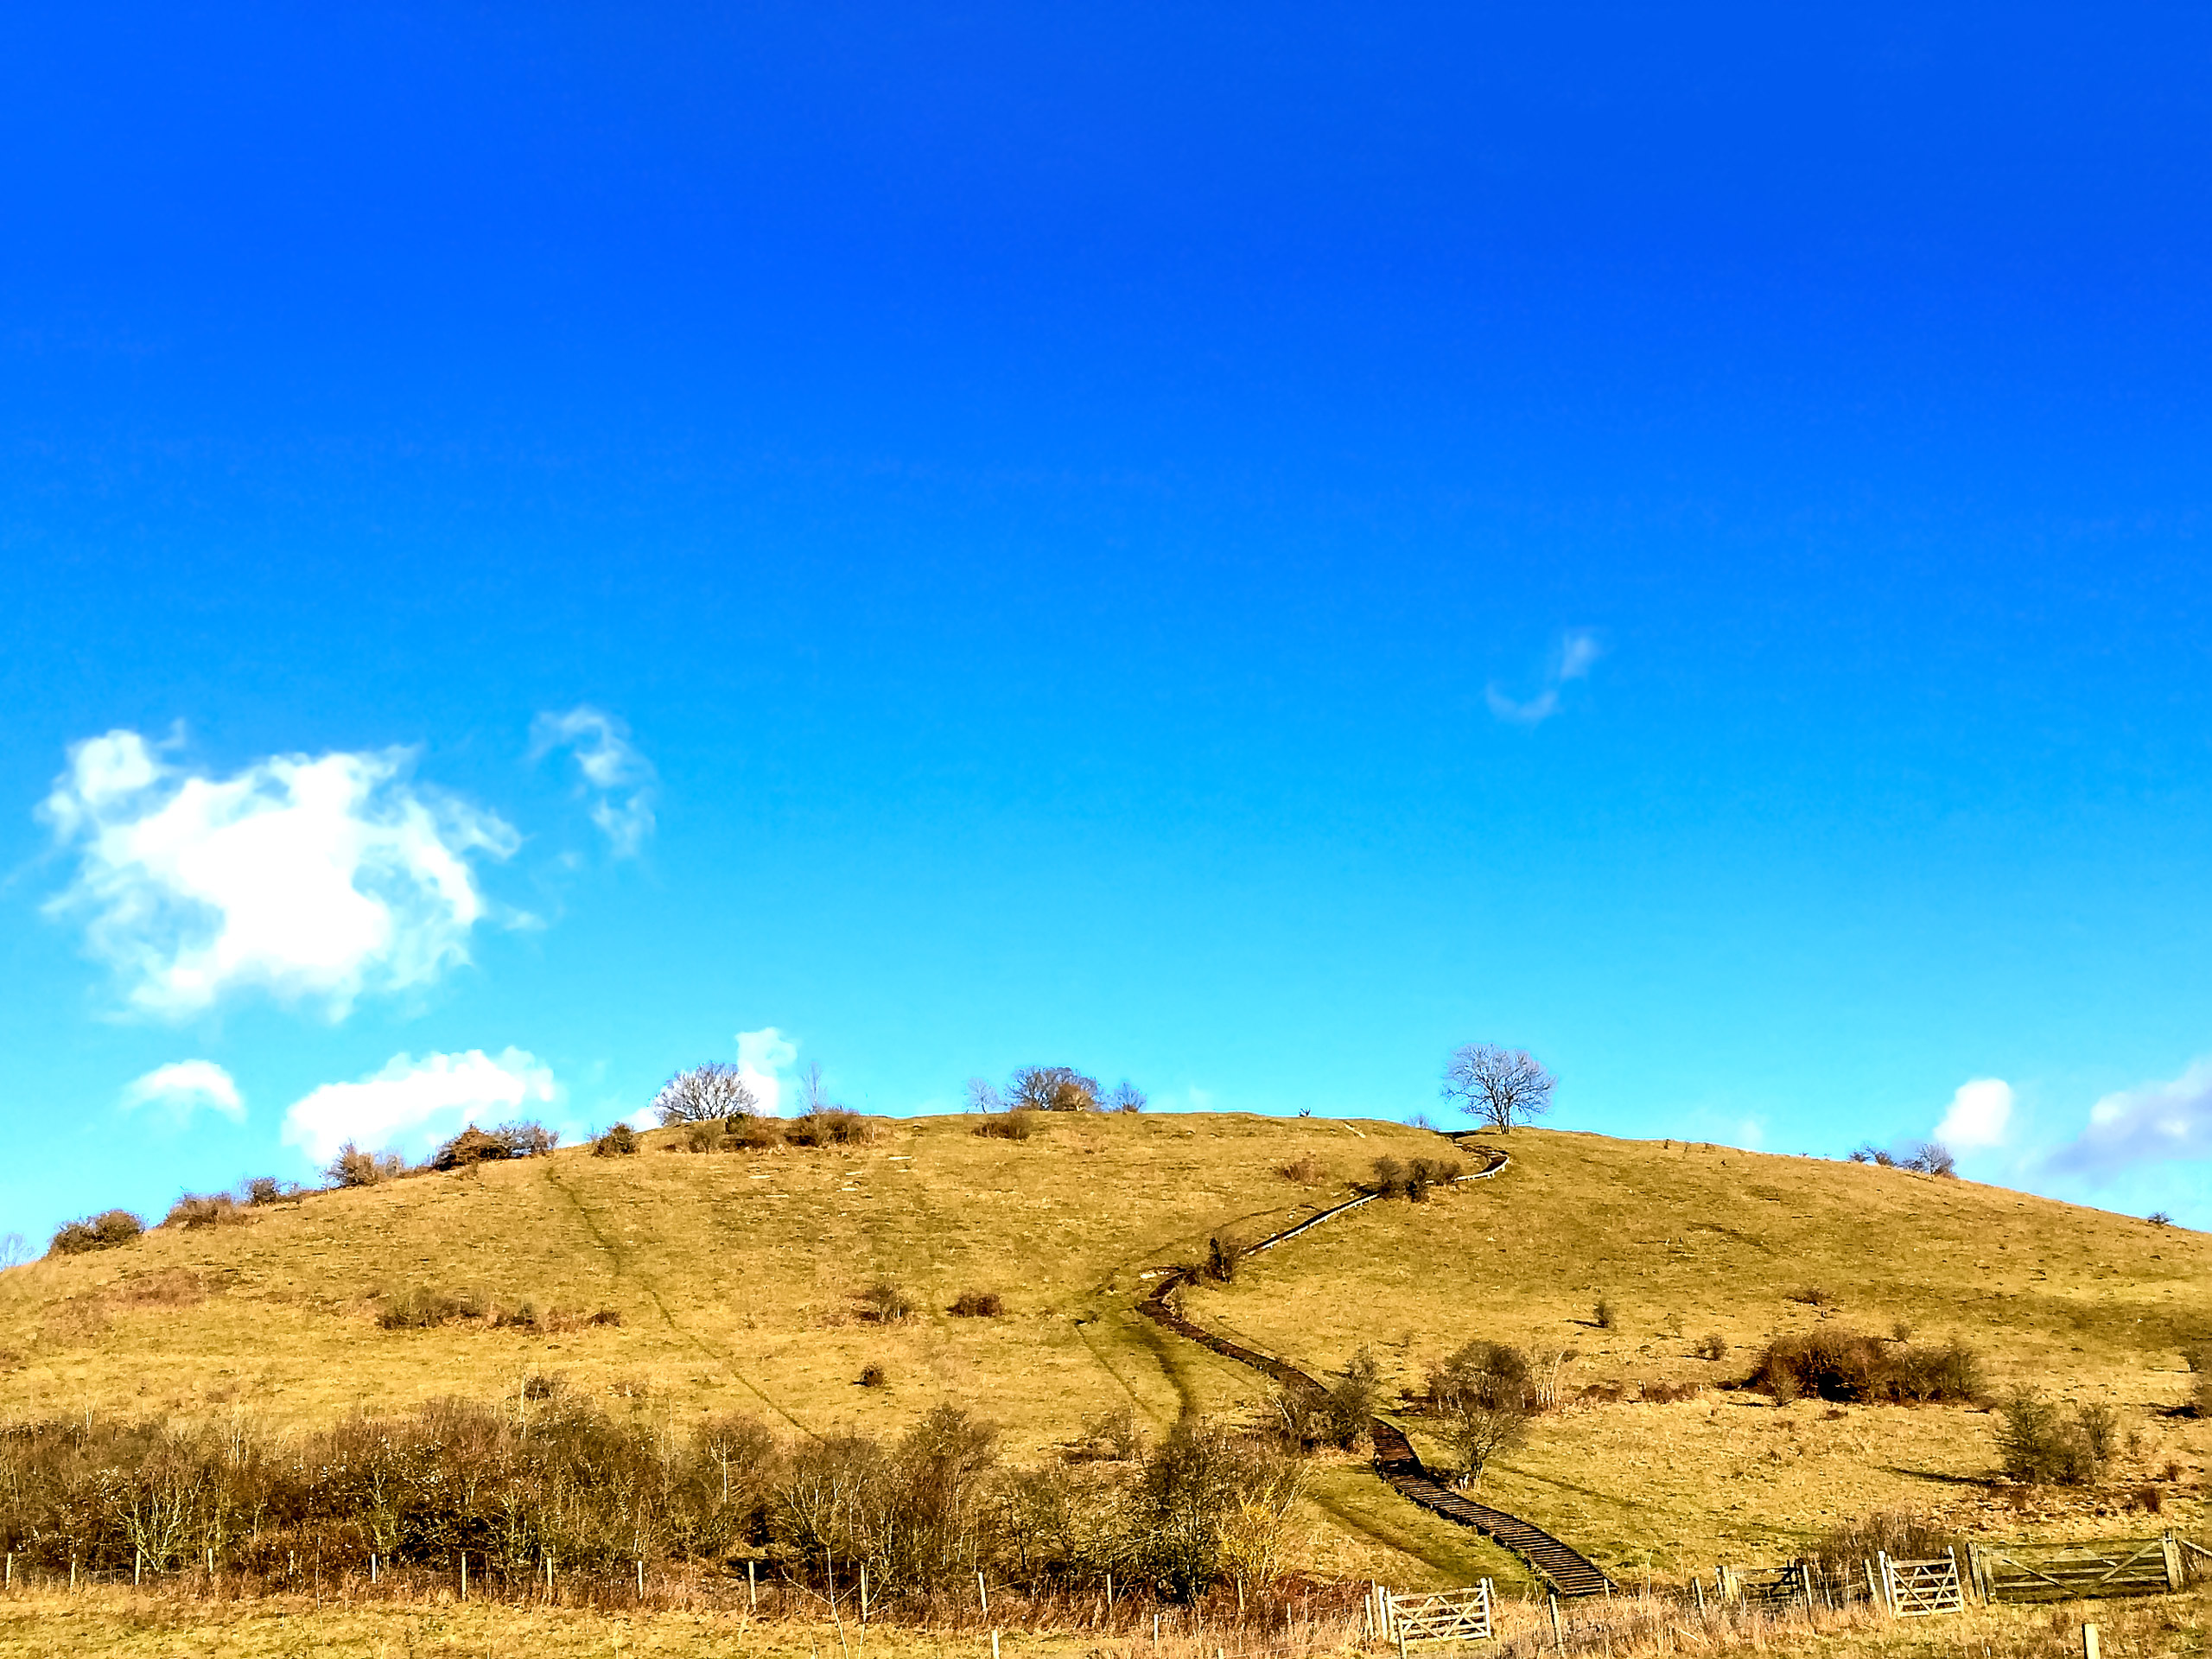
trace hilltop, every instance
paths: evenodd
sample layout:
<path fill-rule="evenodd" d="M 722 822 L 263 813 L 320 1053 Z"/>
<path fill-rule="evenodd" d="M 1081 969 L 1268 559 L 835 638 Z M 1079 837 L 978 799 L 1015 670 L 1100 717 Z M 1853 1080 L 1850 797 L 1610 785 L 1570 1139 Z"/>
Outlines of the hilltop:
<path fill-rule="evenodd" d="M 1055 1116 L 1028 1141 L 979 1137 L 976 1117 L 880 1121 L 870 1145 L 689 1155 L 658 1131 L 631 1158 L 569 1150 L 264 1205 L 241 1225 L 158 1229 L 137 1243 L 0 1274 L 0 1413 L 14 1418 L 89 1411 L 307 1425 L 446 1395 L 507 1395 L 542 1375 L 659 1422 L 748 1408 L 788 1431 L 896 1430 L 948 1399 L 1000 1424 L 1014 1457 L 1044 1457 L 1122 1404 L 1159 1426 L 1185 1408 L 1252 1415 L 1266 1403 L 1262 1377 L 1164 1333 L 1134 1312 L 1151 1268 L 1202 1257 L 1214 1236 L 1258 1239 L 1346 1195 L 1378 1157 L 1454 1156 L 1444 1136 L 1400 1124 L 1226 1116 Z M 2149 1483 L 2184 1523 L 2193 1517 L 2212 1425 L 2167 1414 L 2189 1395 L 2181 1349 L 2212 1327 L 2212 1238 L 2005 1191 L 1890 1170 L 1705 1147 L 1525 1129 L 1498 1139 L 1513 1160 L 1495 1179 L 1355 1211 L 1187 1298 L 1194 1318 L 1325 1375 L 1367 1347 L 1393 1393 L 1475 1335 L 1557 1356 L 1563 1402 L 1485 1480 L 1484 1499 L 1532 1518 L 1628 1576 L 1768 1554 L 1877 1506 L 1994 1524 L 1993 1418 L 1967 1407 L 1789 1406 L 1733 1391 L 1769 1338 L 1824 1325 L 1971 1344 L 1998 1389 L 2020 1382 L 2119 1408 L 2133 1442 L 2105 1496 L 2003 1516 L 2011 1532 Z M 1394 1498 L 1353 1459 L 1317 1467 L 1310 1491 L 1315 1567 L 1412 1582 L 1520 1574 L 1500 1553 Z M 385 1310 L 427 1297 L 537 1319 L 384 1329 Z M 882 1282 L 912 1298 L 912 1318 L 872 1323 L 863 1293 Z M 1003 1299 L 998 1317 L 957 1317 L 947 1310 L 968 1290 Z"/>

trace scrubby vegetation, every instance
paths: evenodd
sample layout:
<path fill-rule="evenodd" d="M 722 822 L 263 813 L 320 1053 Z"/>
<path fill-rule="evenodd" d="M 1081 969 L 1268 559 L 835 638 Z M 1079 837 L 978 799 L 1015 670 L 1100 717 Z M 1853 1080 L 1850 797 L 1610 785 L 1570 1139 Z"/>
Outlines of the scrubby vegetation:
<path fill-rule="evenodd" d="M 115 1208 L 86 1219 L 70 1222 L 57 1230 L 49 1243 L 48 1255 L 54 1256 L 79 1255 L 127 1244 L 137 1239 L 144 1232 L 143 1222 L 130 1211 Z"/>
<path fill-rule="evenodd" d="M 1919 1142 L 1902 1156 L 1871 1143 L 1862 1144 L 1849 1154 L 1850 1162 L 1893 1167 L 1944 1179 L 1955 1178 L 1955 1158 L 1949 1149 L 1939 1142 Z"/>
<path fill-rule="evenodd" d="M 969 1289 L 960 1293 L 947 1310 L 954 1316 L 969 1318 L 994 1318 L 1001 1316 L 1006 1311 L 1003 1299 L 998 1293 Z"/>
<path fill-rule="evenodd" d="M 1386 1155 L 1373 1160 L 1373 1190 L 1384 1198 L 1405 1198 L 1414 1202 L 1425 1201 L 1431 1188 L 1459 1179 L 1463 1173 L 1461 1163 L 1453 1160 L 1415 1158 L 1407 1161 Z"/>
<path fill-rule="evenodd" d="M 995 1429 L 953 1407 L 937 1408 L 893 1441 L 851 1433 L 783 1443 L 754 1419 L 714 1416 L 686 1437 L 615 1421 L 551 1378 L 535 1377 L 503 1407 L 443 1400 L 403 1416 L 361 1415 L 289 1443 L 243 1427 L 189 1431 L 118 1419 L 40 1421 L 0 1427 L 0 1546 L 17 1557 L 17 1569 L 166 1572 L 213 1552 L 225 1568 L 276 1572 L 292 1558 L 365 1559 L 449 1569 L 461 1551 L 484 1580 L 527 1580 L 554 1559 L 566 1570 L 629 1572 L 637 1560 L 766 1559 L 773 1570 L 811 1584 L 830 1572 L 849 1584 L 864 1566 L 878 1605 L 988 1577 L 1021 1587 L 1116 1582 L 1185 1599 L 1225 1579 L 1273 1572 L 1285 1512 L 1299 1485 L 1295 1467 L 1253 1440 L 1203 1420 L 1187 1420 L 1142 1459 L 1010 1469 L 1000 1461 Z"/>
<path fill-rule="evenodd" d="M 2118 1423 L 2110 1408 L 2096 1403 L 2083 1403 L 2068 1414 L 2034 1389 L 2018 1389 L 2001 1402 L 1998 1442 L 2005 1474 L 2015 1480 L 2080 1486 L 2094 1482 L 2116 1452 Z"/>
<path fill-rule="evenodd" d="M 1935 1345 L 1892 1344 L 1839 1326 L 1773 1339 L 1761 1353 L 1749 1385 L 1783 1402 L 1808 1397 L 1842 1402 L 1898 1403 L 1985 1403 L 1987 1396 L 1980 1360 L 1973 1350 L 1957 1342 Z"/>
<path fill-rule="evenodd" d="M 627 1122 L 616 1122 L 593 1141 L 591 1149 L 594 1156 L 602 1157 L 634 1155 L 639 1150 L 639 1143 L 638 1135 Z"/>
<path fill-rule="evenodd" d="M 620 1325 L 620 1312 L 607 1308 L 588 1316 L 581 1311 L 551 1306 L 541 1311 L 534 1301 L 527 1299 L 505 1306 L 483 1290 L 472 1288 L 453 1293 L 419 1285 L 385 1295 L 377 1315 L 378 1325 L 388 1330 L 429 1329 L 455 1323 L 479 1323 L 491 1329 L 512 1328 L 561 1333 L 592 1325 Z"/>
<path fill-rule="evenodd" d="M 334 1186 L 343 1188 L 365 1187 L 405 1176 L 411 1172 L 404 1158 L 395 1153 L 373 1153 L 361 1150 L 353 1140 L 344 1143 L 333 1160 L 323 1171 L 326 1179 Z"/>
<path fill-rule="evenodd" d="M 987 1116 L 973 1132 L 979 1136 L 1026 1142 L 1036 1134 L 1039 1126 L 1039 1114 L 1026 1107 Z"/>

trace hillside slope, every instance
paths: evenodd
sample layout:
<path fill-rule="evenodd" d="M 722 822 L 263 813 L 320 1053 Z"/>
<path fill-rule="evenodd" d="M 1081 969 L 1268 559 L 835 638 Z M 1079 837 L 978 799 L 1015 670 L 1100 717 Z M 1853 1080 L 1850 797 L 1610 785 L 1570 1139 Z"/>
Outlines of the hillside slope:
<path fill-rule="evenodd" d="M 1386 1123 L 1168 1116 L 1058 1119 L 1027 1143 L 977 1137 L 972 1117 L 890 1121 L 869 1147 L 598 1160 L 580 1151 L 310 1198 L 220 1230 L 160 1230 L 136 1245 L 0 1274 L 0 1413 L 252 1414 L 293 1425 L 448 1394 L 499 1395 L 540 1372 L 658 1421 L 750 1408 L 795 1432 L 896 1428 L 948 1398 L 1001 1423 L 1014 1456 L 1039 1456 L 1124 1402 L 1159 1425 L 1185 1407 L 1249 1413 L 1265 1400 L 1260 1377 L 1154 1328 L 1134 1313 L 1149 1266 L 1198 1257 L 1217 1231 L 1256 1238 L 1342 1195 L 1377 1156 L 1452 1155 L 1441 1136 Z M 1417 1205 L 1397 1200 L 1359 1209 L 1188 1300 L 1194 1316 L 1323 1374 L 1368 1344 L 1395 1385 L 1415 1386 L 1429 1360 L 1475 1334 L 1556 1353 L 1568 1407 L 1491 1476 L 1484 1493 L 1628 1573 L 1764 1553 L 1879 1503 L 1972 1516 L 1990 1503 L 1991 1418 L 1962 1408 L 1785 1408 L 1726 1391 L 1767 1337 L 1828 1320 L 1971 1341 L 1997 1379 L 2119 1404 L 2140 1441 L 2127 1473 L 2184 1465 L 2164 1487 L 2188 1519 L 2207 1426 L 2161 1414 L 2187 1394 L 2177 1348 L 2212 1324 L 2212 1239 L 1990 1188 L 1807 1160 L 1521 1130 L 1506 1174 Z M 1319 1564 L 1418 1581 L 1513 1572 L 1499 1555 L 1395 1499 L 1349 1459 L 1315 1471 Z M 619 1312 L 620 1326 L 379 1328 L 378 1309 L 414 1289 L 479 1294 L 498 1307 Z M 859 1294 L 880 1279 L 906 1289 L 920 1312 L 889 1326 L 867 1322 Z M 966 1288 L 1004 1295 L 1004 1318 L 956 1319 L 945 1309 Z M 1638 1382 L 1693 1382 L 1708 1391 L 1676 1405 L 1634 1404 Z M 1729 1344 L 1722 1361 L 1694 1358 L 1691 1343 L 1715 1332 Z M 1304 1158 L 1316 1167 L 1303 1185 L 1276 1173 Z M 868 1363 L 885 1368 L 887 1388 L 857 1386 Z M 1591 1322 L 1600 1297 L 1617 1310 L 1610 1330 Z M 1789 1300 L 1817 1286 L 1825 1306 Z"/>

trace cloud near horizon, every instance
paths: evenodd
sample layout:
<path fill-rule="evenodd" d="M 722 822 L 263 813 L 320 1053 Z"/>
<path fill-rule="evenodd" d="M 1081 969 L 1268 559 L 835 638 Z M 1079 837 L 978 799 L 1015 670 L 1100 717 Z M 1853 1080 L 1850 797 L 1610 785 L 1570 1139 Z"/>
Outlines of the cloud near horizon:
<path fill-rule="evenodd" d="M 556 749 L 566 749 L 575 761 L 582 787 L 595 794 L 589 817 L 607 839 L 613 857 L 635 857 L 656 827 L 656 770 L 632 742 L 627 726 L 618 718 L 586 703 L 563 713 L 541 712 L 532 723 L 530 758 L 535 762 Z"/>
<path fill-rule="evenodd" d="M 201 1109 L 213 1111 L 241 1123 L 246 1116 L 243 1098 L 233 1078 L 223 1066 L 201 1058 L 167 1064 L 132 1081 L 123 1091 L 120 1105 L 126 1113 L 152 1107 L 181 1127 Z"/>
<path fill-rule="evenodd" d="M 413 1057 L 406 1052 L 395 1056 L 380 1071 L 356 1082 L 323 1084 L 292 1105 L 285 1114 L 283 1143 L 299 1147 L 317 1167 L 329 1162 L 349 1140 L 365 1150 L 397 1150 L 420 1155 L 449 1139 L 473 1121 L 482 1126 L 528 1116 L 528 1107 L 553 1103 L 559 1093 L 553 1072 L 528 1052 L 511 1046 L 493 1058 L 480 1050 Z"/>
<path fill-rule="evenodd" d="M 2174 1079 L 2144 1083 L 2103 1096 L 2093 1105 L 2087 1127 L 2073 1142 L 2052 1154 L 2048 1162 L 2052 1169 L 2106 1175 L 2134 1165 L 2212 1158 L 2212 1058 L 2198 1058 Z"/>
<path fill-rule="evenodd" d="M 2004 1145 L 2014 1103 L 2014 1092 L 2009 1084 L 2000 1078 L 1974 1079 L 1959 1086 L 1942 1120 L 1935 1129 L 1933 1139 L 1955 1151 L 1993 1149 Z"/>
<path fill-rule="evenodd" d="M 343 1018 L 361 996 L 421 988 L 467 959 L 470 931 L 493 912 L 477 881 L 472 858 L 505 859 L 520 843 L 516 832 L 496 815 L 410 782 L 411 749 L 272 756 L 220 779 L 167 762 L 139 733 L 120 729 L 78 743 L 38 813 L 79 861 L 73 884 L 46 907 L 50 915 L 84 915 L 87 952 L 113 971 L 130 1011 L 175 1022 L 201 1014 L 231 994 L 257 988 L 283 1002 L 318 1002 L 332 1020 Z"/>
<path fill-rule="evenodd" d="M 1485 688 L 1486 702 L 1494 717 L 1509 723 L 1536 725 L 1560 711 L 1561 688 L 1571 683 L 1585 679 L 1605 652 L 1604 642 L 1592 629 L 1569 630 L 1561 639 L 1546 677 L 1546 683 L 1535 696 L 1519 701 L 1501 691 L 1494 682 Z"/>

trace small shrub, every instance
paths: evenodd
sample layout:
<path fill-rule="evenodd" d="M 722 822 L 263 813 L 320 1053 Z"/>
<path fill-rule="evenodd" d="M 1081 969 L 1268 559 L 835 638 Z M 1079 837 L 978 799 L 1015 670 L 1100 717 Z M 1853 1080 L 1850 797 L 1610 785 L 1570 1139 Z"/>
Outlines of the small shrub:
<path fill-rule="evenodd" d="M 1716 1362 L 1725 1358 L 1728 1351 L 1728 1344 L 1725 1338 L 1717 1332 L 1711 1332 L 1699 1338 L 1692 1348 L 1696 1357 L 1710 1362 Z"/>
<path fill-rule="evenodd" d="M 874 1126 L 861 1114 L 844 1107 L 833 1107 L 817 1111 L 810 1111 L 785 1122 L 785 1138 L 792 1144 L 813 1147 L 868 1143 L 875 1138 Z"/>
<path fill-rule="evenodd" d="M 2170 1213 L 2161 1211 L 2155 1211 L 2148 1215 L 2145 1219 L 2151 1224 L 2156 1227 L 2165 1228 L 2172 1225 L 2172 1219 Z"/>
<path fill-rule="evenodd" d="M 201 1195 L 186 1194 L 180 1198 L 165 1219 L 163 1224 L 190 1230 L 242 1223 L 246 1217 L 241 1206 L 228 1194 Z"/>
<path fill-rule="evenodd" d="M 1001 1316 L 1006 1312 L 1003 1299 L 998 1293 L 969 1289 L 960 1293 L 948 1310 L 954 1316 L 974 1318 L 994 1318 Z"/>
<path fill-rule="evenodd" d="M 887 1372 L 882 1363 L 872 1362 L 864 1366 L 858 1379 L 859 1386 L 870 1389 L 880 1389 L 887 1387 L 888 1382 Z"/>
<path fill-rule="evenodd" d="M 1601 1297 L 1593 1305 L 1591 1322 L 1598 1328 L 1610 1331 L 1615 1327 L 1617 1318 L 1616 1311 L 1606 1298 Z"/>
<path fill-rule="evenodd" d="M 260 1207 L 284 1201 L 293 1196 L 293 1189 L 273 1176 L 250 1179 L 244 1185 L 245 1202 L 250 1206 Z"/>
<path fill-rule="evenodd" d="M 1406 1168 L 1404 1180 L 1405 1196 L 1413 1202 L 1424 1202 L 1431 1188 L 1449 1184 L 1460 1177 L 1462 1167 L 1456 1160 L 1415 1158 Z"/>
<path fill-rule="evenodd" d="M 1309 1154 L 1303 1154 L 1297 1159 L 1278 1166 L 1276 1173 L 1279 1178 L 1292 1183 L 1305 1185 L 1318 1185 L 1326 1179 L 1326 1172 L 1322 1165 Z"/>
<path fill-rule="evenodd" d="M 1923 1560 L 1939 1558 L 1954 1550 L 1963 1564 L 1967 1553 L 1967 1539 L 1947 1530 L 1930 1519 L 1904 1511 L 1890 1510 L 1872 1512 L 1827 1533 L 1813 1547 L 1811 1561 L 1823 1577 L 1859 1579 L 1866 1570 L 1866 1563 L 1880 1551 L 1895 1558 Z"/>
<path fill-rule="evenodd" d="M 861 1294 L 864 1318 L 879 1324 L 900 1322 L 912 1316 L 915 1310 L 915 1303 L 902 1289 L 887 1281 L 878 1281 Z"/>
<path fill-rule="evenodd" d="M 2082 1408 L 2069 1422 L 2051 1402 L 2031 1389 L 2016 1389 L 1999 1407 L 1999 1448 L 2005 1475 L 2018 1481 L 2080 1486 L 2094 1481 L 2110 1452 L 2114 1425 L 2110 1409 L 2099 1406 Z"/>
<path fill-rule="evenodd" d="M 2162 1513 L 2164 1494 L 2159 1486 L 2152 1483 L 2145 1483 L 2136 1487 L 2131 1496 L 2130 1507 L 2155 1515 Z"/>
<path fill-rule="evenodd" d="M 1031 1109 L 1018 1108 L 1006 1112 L 986 1116 L 973 1132 L 978 1136 L 1025 1142 L 1035 1135 L 1039 1126 L 1039 1114 Z"/>
<path fill-rule="evenodd" d="M 785 1144 L 785 1124 L 781 1119 L 762 1116 L 742 1116 L 731 1122 L 731 1137 L 737 1149 L 752 1152 L 770 1150 Z"/>
<path fill-rule="evenodd" d="M 616 1122 L 593 1141 L 592 1155 L 601 1157 L 634 1155 L 639 1149 L 639 1134 L 626 1122 Z"/>
<path fill-rule="evenodd" d="M 726 1132 L 721 1120 L 699 1120 L 690 1122 L 685 1128 L 683 1144 L 686 1151 L 694 1154 L 711 1153 L 721 1149 L 726 1139 Z"/>
<path fill-rule="evenodd" d="M 1891 1336 L 1893 1340 L 1901 1344 L 1909 1341 L 1914 1332 L 1914 1327 L 1909 1320 L 1901 1317 L 1893 1320 L 1891 1328 Z"/>
<path fill-rule="evenodd" d="M 1382 1197 L 1388 1198 L 1405 1196 L 1408 1189 L 1408 1172 L 1405 1165 L 1396 1158 L 1386 1155 L 1373 1160 L 1374 1190 Z"/>
<path fill-rule="evenodd" d="M 433 1328 L 467 1317 L 461 1300 L 433 1288 L 420 1286 L 391 1296 L 378 1314 L 378 1325 L 387 1330 Z"/>
<path fill-rule="evenodd" d="M 1704 1393 L 1704 1385 L 1693 1382 L 1674 1382 L 1645 1381 L 1638 1385 L 1639 1398 L 1645 1402 L 1661 1405 L 1676 1403 L 1697 1398 Z"/>
<path fill-rule="evenodd" d="M 623 1321 L 620 1311 L 610 1307 L 599 1310 L 591 1315 L 586 1323 L 592 1326 L 619 1327 Z"/>
<path fill-rule="evenodd" d="M 1083 1441 L 1088 1455 L 1126 1461 L 1139 1455 L 1143 1448 L 1143 1438 L 1133 1407 L 1125 1404 L 1087 1421 L 1083 1429 Z"/>
<path fill-rule="evenodd" d="M 1322 1426 L 1328 1443 L 1341 1450 L 1352 1450 L 1367 1436 L 1376 1408 L 1376 1388 L 1373 1382 L 1356 1370 L 1330 1388 L 1321 1408 Z"/>
<path fill-rule="evenodd" d="M 1808 1284 L 1789 1293 L 1786 1300 L 1817 1308 L 1827 1307 L 1835 1305 L 1837 1299 L 1828 1289 L 1817 1284 Z"/>
<path fill-rule="evenodd" d="M 337 1155 L 322 1173 L 334 1186 L 343 1188 L 364 1187 L 403 1176 L 410 1172 L 404 1159 L 395 1153 L 373 1154 L 361 1150 L 352 1140 L 343 1144 Z"/>
<path fill-rule="evenodd" d="M 1665 1335 L 1678 1339 L 1682 1336 L 1685 1325 L 1684 1316 L 1679 1311 L 1669 1313 L 1662 1319 L 1661 1328 Z"/>
<path fill-rule="evenodd" d="M 1205 1268 L 1205 1275 L 1217 1282 L 1226 1284 L 1234 1281 L 1242 1262 L 1248 1252 L 1245 1244 L 1233 1239 L 1224 1239 L 1217 1236 L 1210 1239 L 1207 1261 Z"/>
<path fill-rule="evenodd" d="M 1533 1369 L 1526 1353 L 1514 1345 L 1474 1338 L 1429 1367 L 1423 1388 L 1423 1404 L 1430 1413 L 1446 1416 L 1470 1402 L 1490 1406 L 1509 1406 L 1517 1410 L 1528 1408 Z"/>
<path fill-rule="evenodd" d="M 1807 1396 L 1838 1402 L 1979 1403 L 1986 1395 L 1978 1355 L 1958 1342 L 1935 1347 L 1886 1349 L 1879 1340 L 1844 1328 L 1832 1326 L 1800 1335 L 1770 1340 L 1756 1365 L 1749 1384 L 1783 1402 Z"/>
<path fill-rule="evenodd" d="M 532 1401 L 542 1401 L 556 1398 L 566 1391 L 567 1384 L 564 1377 L 559 1374 L 531 1373 L 523 1380 L 522 1391 L 524 1398 Z"/>
<path fill-rule="evenodd" d="M 1868 1143 L 1854 1149 L 1849 1155 L 1852 1162 L 1864 1164 L 1870 1164 L 1886 1168 L 1896 1166 L 1897 1160 L 1890 1152 Z"/>

